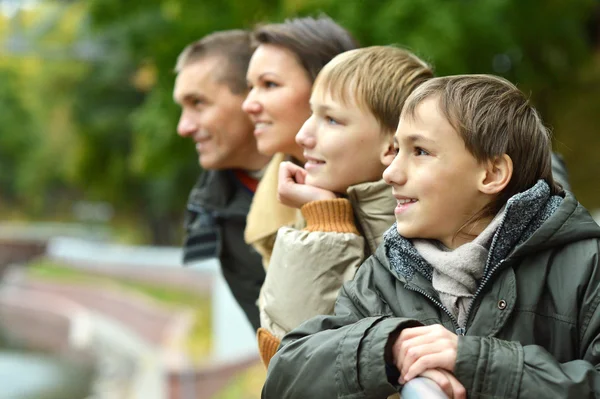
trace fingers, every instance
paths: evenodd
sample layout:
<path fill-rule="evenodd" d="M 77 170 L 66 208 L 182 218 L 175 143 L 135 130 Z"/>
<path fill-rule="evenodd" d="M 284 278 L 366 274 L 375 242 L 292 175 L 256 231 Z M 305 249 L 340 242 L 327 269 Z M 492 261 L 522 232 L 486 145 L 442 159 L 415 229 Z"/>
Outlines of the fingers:
<path fill-rule="evenodd" d="M 398 363 L 401 364 L 406 357 L 409 349 L 437 341 L 438 339 L 436 336 L 429 334 L 417 336 L 412 335 L 412 338 L 405 338 L 405 335 L 401 334 L 398 340 L 394 344 L 392 349 L 394 357 L 393 356 L 394 363 Z M 407 329 L 402 332 L 406 331 L 411 329 Z"/>
<path fill-rule="evenodd" d="M 448 333 L 453 334 L 445 328 L 439 324 L 435 324 L 433 325 L 408 328 L 403 329 L 401 333 L 399 338 L 403 340 L 407 340 L 415 337 L 424 335 L 428 334 L 441 335 L 445 335 Z"/>
<path fill-rule="evenodd" d="M 297 188 L 298 184 L 304 184 L 305 178 L 305 171 L 300 167 L 291 162 L 282 162 L 279 168 L 277 197 L 279 202 L 290 207 L 299 207 Z"/>
<path fill-rule="evenodd" d="M 437 369 L 431 369 L 427 370 L 420 374 L 420 377 L 424 377 L 430 379 L 436 383 L 440 388 L 449 398 L 453 398 L 454 396 L 453 384 L 451 383 L 449 379 L 444 373 Z"/>
<path fill-rule="evenodd" d="M 449 398 L 454 399 L 466 399 L 466 390 L 464 387 L 453 374 L 445 370 L 439 369 L 431 369 L 423 372 L 419 376 L 431 379 L 436 383 Z"/>
<path fill-rule="evenodd" d="M 408 381 L 428 369 L 437 368 L 443 368 L 449 371 L 453 371 L 455 366 L 458 343 L 458 337 L 440 325 L 431 325 L 433 326 L 417 327 L 404 329 L 393 344 L 392 349 L 393 361 L 397 368 L 400 372 L 403 380 Z"/>
<path fill-rule="evenodd" d="M 448 349 L 446 342 L 442 341 L 430 341 L 414 344 L 412 343 L 417 339 L 413 339 L 402 346 L 401 351 L 403 352 L 399 359 L 397 366 L 404 378 L 408 380 L 408 372 L 415 362 L 416 362 L 424 356 L 442 352 Z M 430 338 L 429 336 L 424 338 Z"/>
<path fill-rule="evenodd" d="M 280 185 L 287 182 L 292 182 L 297 183 L 296 177 L 300 177 L 304 179 L 306 172 L 303 168 L 291 162 L 286 162 L 281 163 L 279 167 L 279 172 L 278 176 Z"/>
<path fill-rule="evenodd" d="M 434 368 L 441 368 L 447 370 L 454 369 L 455 358 L 451 349 L 445 349 L 440 351 L 438 350 L 420 356 L 418 359 L 408 366 L 404 365 L 402 366 L 404 370 L 401 374 L 406 382 L 408 381 L 426 370 Z"/>
<path fill-rule="evenodd" d="M 467 393 L 465 388 L 459 380 L 451 373 L 445 370 L 440 371 L 445 374 L 452 387 L 453 396 L 450 396 L 450 398 L 455 399 L 467 399 Z"/>

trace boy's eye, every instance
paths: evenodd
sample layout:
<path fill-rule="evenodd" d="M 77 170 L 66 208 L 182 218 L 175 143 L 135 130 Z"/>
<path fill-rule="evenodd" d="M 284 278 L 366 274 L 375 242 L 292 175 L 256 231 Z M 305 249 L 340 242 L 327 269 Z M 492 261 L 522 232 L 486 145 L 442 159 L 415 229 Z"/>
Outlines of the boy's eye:
<path fill-rule="evenodd" d="M 338 125 L 339 123 L 338 121 L 333 118 L 329 116 L 325 116 L 325 119 L 328 124 L 333 125 Z"/>
<path fill-rule="evenodd" d="M 426 155 L 430 155 L 427 151 L 420 147 L 415 147 L 414 149 L 415 155 L 420 156 Z"/>

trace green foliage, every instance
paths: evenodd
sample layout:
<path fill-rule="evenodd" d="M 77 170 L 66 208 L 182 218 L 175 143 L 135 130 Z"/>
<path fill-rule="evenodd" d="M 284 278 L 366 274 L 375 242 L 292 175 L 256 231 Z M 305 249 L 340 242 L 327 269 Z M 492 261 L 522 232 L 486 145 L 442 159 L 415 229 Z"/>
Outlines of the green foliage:
<path fill-rule="evenodd" d="M 438 75 L 469 73 L 495 73 L 506 77 L 528 92 L 548 123 L 555 127 L 555 137 L 575 148 L 575 143 L 598 143 L 598 139 L 592 134 L 596 107 L 577 96 L 590 82 L 582 71 L 590 69 L 590 47 L 583 32 L 595 0 L 549 0 L 542 2 L 523 0 L 250 0 L 149 0 L 143 1 L 97 0 L 64 2 L 48 0 L 19 16 L 22 25 L 28 28 L 26 37 L 34 41 L 41 52 L 0 60 L 0 190 L 0 197 L 30 210 L 51 211 L 57 202 L 75 199 L 110 201 L 119 215 L 139 220 L 150 241 L 165 244 L 180 243 L 181 218 L 189 190 L 200 171 L 193 145 L 175 134 L 179 111 L 172 99 L 175 58 L 186 45 L 212 31 L 252 26 L 261 21 L 277 22 L 289 17 L 325 12 L 344 26 L 364 45 L 394 43 L 409 48 L 433 64 Z M 581 163 L 576 155 L 567 153 L 576 193 L 583 192 L 594 178 L 590 164 Z M 0 16 L 0 38 L 14 34 L 15 19 L 9 21 Z M 600 194 L 585 192 L 586 206 L 600 207 Z M 563 117 L 577 119 L 577 131 L 571 131 L 572 124 Z M 575 112 L 585 107 L 589 112 Z"/>
<path fill-rule="evenodd" d="M 0 139 L 0 191 L 4 199 L 13 201 L 17 198 L 18 182 L 21 177 L 23 168 L 25 167 L 27 155 L 35 145 L 35 131 L 31 121 L 32 119 L 19 93 L 16 72 L 2 68 L 0 72 L 0 124 L 1 128 Z"/>

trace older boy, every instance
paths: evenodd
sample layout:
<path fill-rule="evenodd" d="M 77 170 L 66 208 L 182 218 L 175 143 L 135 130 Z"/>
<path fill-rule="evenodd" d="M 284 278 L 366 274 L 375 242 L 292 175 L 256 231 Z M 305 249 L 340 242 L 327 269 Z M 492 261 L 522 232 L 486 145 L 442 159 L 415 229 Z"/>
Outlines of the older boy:
<path fill-rule="evenodd" d="M 259 302 L 262 327 L 258 334 L 260 351 L 266 365 L 277 348 L 280 339 L 288 332 L 315 315 L 332 313 L 336 296 L 343 282 L 352 278 L 361 262 L 375 251 L 385 230 L 392 224 L 395 201 L 381 175 L 394 156 L 392 139 L 404 101 L 413 90 L 433 75 L 430 67 L 411 52 L 395 47 L 376 46 L 346 52 L 336 57 L 324 67 L 316 79 L 310 101 L 312 114 L 295 138 L 303 150 L 306 163 L 303 168 L 290 162 L 281 163 L 279 180 L 279 198 L 285 204 L 300 209 L 308 225 L 302 230 L 285 227 L 279 230 L 270 264 Z"/>

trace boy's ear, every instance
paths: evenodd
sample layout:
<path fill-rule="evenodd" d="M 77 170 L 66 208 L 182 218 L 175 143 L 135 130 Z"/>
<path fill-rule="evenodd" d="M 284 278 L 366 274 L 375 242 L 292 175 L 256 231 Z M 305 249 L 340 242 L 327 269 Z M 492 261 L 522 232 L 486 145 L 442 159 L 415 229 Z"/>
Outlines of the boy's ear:
<path fill-rule="evenodd" d="M 508 184 L 512 178 L 513 168 L 512 159 L 506 154 L 503 155 L 495 158 L 495 159 L 488 161 L 481 180 L 479 190 L 486 194 L 491 194 L 491 195 L 500 193 Z"/>
<path fill-rule="evenodd" d="M 393 137 L 392 137 L 388 139 L 390 140 L 384 140 L 382 144 L 381 158 L 381 162 L 384 166 L 388 167 L 392 162 L 396 155 L 395 149 L 394 148 Z"/>

